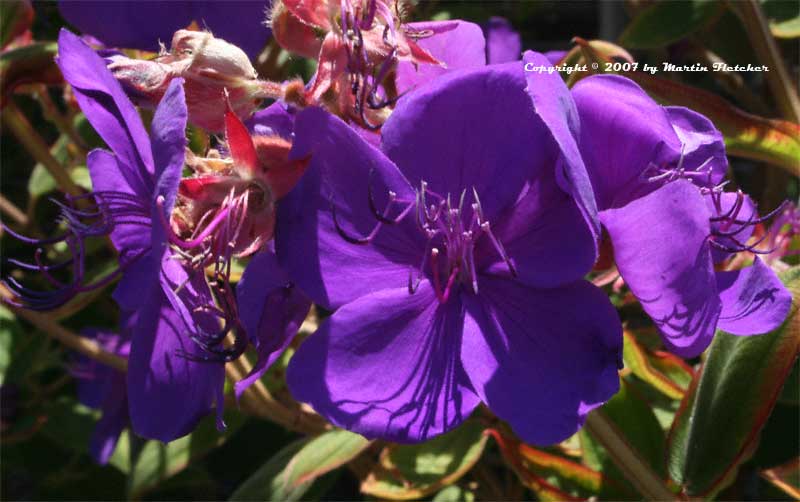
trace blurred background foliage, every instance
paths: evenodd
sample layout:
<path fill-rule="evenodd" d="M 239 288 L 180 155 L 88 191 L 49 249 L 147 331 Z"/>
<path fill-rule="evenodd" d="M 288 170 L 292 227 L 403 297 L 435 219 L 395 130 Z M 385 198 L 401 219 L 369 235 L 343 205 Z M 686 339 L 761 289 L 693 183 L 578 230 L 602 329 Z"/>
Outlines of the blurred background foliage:
<path fill-rule="evenodd" d="M 800 350 L 800 323 L 794 314 L 775 333 L 746 339 L 720 333 L 703 360 L 686 361 L 659 350 L 653 328 L 628 294 L 607 287 L 626 324 L 621 391 L 572 439 L 547 449 L 521 444 L 507 427 L 482 410 L 456 431 L 421 445 L 391 445 L 334 429 L 311 438 L 227 406 L 228 431 L 219 435 L 209 419 L 191 435 L 166 445 L 124 434 L 109 465 L 97 466 L 88 455 L 89 438 L 99 414 L 77 402 L 73 354 L 54 337 L 56 322 L 73 333 L 86 326 L 115 327 L 117 310 L 108 294 L 87 295 L 69 303 L 45 321 L 21 317 L 0 305 L 0 370 L 2 499 L 289 500 L 433 499 L 437 501 L 535 499 L 645 499 L 677 493 L 700 498 L 778 500 L 800 497 L 800 390 L 797 355 Z M 523 49 L 569 51 L 567 63 L 633 60 L 661 67 L 663 63 L 767 65 L 771 72 L 659 72 L 654 75 L 625 72 L 661 102 L 688 106 L 708 115 L 725 135 L 731 157 L 731 180 L 769 210 L 786 198 L 797 202 L 800 147 L 797 87 L 800 52 L 800 3 L 793 1 L 573 1 L 421 1 L 411 9 L 411 19 L 464 19 L 484 24 L 492 15 L 507 18 L 521 36 Z M 63 190 L 89 188 L 84 153 L 101 144 L 64 89 L 53 61 L 57 32 L 65 24 L 54 1 L 32 3 L 32 44 L 8 45 L 28 15 L 24 3 L 0 0 L 2 115 L 2 221 L 35 236 L 56 232 L 56 207 L 46 201 Z M 307 81 L 314 71 L 313 63 L 286 54 L 272 43 L 255 63 L 263 76 L 275 80 L 300 75 Z M 277 399 L 289 399 L 281 376 L 291 350 L 264 380 Z M 103 275 L 111 264 L 111 252 L 100 242 L 93 253 L 91 274 Z M 18 256 L 30 251 L 5 236 L 0 241 L 2 256 Z M 782 275 L 797 300 L 800 291 L 800 275 L 795 264 Z M 191 131 L 192 147 L 201 151 L 210 139 L 199 131 Z M 42 144 L 32 146 L 19 139 L 26 133 Z M 570 84 L 578 77 L 564 74 Z M 303 333 L 314 328 L 312 318 Z"/>

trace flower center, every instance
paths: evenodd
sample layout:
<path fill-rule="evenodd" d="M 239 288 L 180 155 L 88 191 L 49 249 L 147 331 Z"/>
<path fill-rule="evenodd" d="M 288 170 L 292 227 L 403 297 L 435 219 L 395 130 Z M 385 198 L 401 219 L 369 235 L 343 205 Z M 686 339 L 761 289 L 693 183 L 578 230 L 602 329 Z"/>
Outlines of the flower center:
<path fill-rule="evenodd" d="M 369 207 L 378 222 L 369 234 L 361 238 L 350 235 L 342 228 L 337 219 L 335 203 L 330 205 L 334 226 L 341 237 L 351 244 L 364 245 L 372 241 L 383 226 L 400 223 L 411 211 L 415 209 L 415 221 L 426 242 L 415 281 L 412 269 L 409 274 L 408 288 L 411 294 L 416 292 L 423 275 L 429 274 L 438 299 L 442 303 L 446 302 L 455 288 L 463 285 L 478 293 L 478 277 L 476 245 L 481 238 L 487 238 L 496 253 L 506 264 L 511 275 L 516 277 L 516 270 L 503 245 L 493 232 L 491 224 L 485 217 L 477 191 L 473 188 L 469 196 L 466 188 L 460 192 L 457 203 L 451 194 L 441 195 L 428 189 L 428 183 L 422 180 L 413 200 L 400 200 L 394 192 L 388 192 L 388 201 L 383 211 L 377 209 L 370 184 L 369 189 Z M 392 218 L 388 217 L 398 205 L 403 206 L 398 216 Z M 468 196 L 473 200 L 467 201 Z"/>
<path fill-rule="evenodd" d="M 490 222 L 485 218 L 477 191 L 473 188 L 471 192 L 472 201 L 468 202 L 466 189 L 459 194 L 457 205 L 450 193 L 443 196 L 429 190 L 424 180 L 418 190 L 415 203 L 417 224 L 427 239 L 426 252 L 423 258 L 421 270 L 427 265 L 431 272 L 434 288 L 440 302 L 446 302 L 455 285 L 463 285 L 469 287 L 474 293 L 478 293 L 478 280 L 475 251 L 476 244 L 481 237 L 485 236 L 491 243 L 494 249 L 506 263 L 512 275 L 517 274 L 503 246 L 493 233 Z"/>

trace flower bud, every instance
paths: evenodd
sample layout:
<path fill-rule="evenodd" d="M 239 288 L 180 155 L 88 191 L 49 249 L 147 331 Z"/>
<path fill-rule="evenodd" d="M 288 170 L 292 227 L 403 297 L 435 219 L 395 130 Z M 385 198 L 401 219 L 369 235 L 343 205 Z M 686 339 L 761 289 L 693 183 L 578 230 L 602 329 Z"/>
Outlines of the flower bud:
<path fill-rule="evenodd" d="M 245 53 L 237 47 L 204 31 L 178 30 L 174 35 L 170 52 L 164 53 L 152 61 L 133 59 L 122 56 L 111 56 L 109 67 L 131 97 L 143 104 L 155 106 L 163 95 L 171 80 L 176 77 L 181 77 L 185 80 L 184 87 L 190 122 L 212 132 L 219 132 L 224 129 L 225 99 L 226 90 L 233 110 L 240 118 L 245 119 L 250 116 L 264 97 L 272 97 L 273 87 L 267 82 L 259 80 L 256 72 Z"/>

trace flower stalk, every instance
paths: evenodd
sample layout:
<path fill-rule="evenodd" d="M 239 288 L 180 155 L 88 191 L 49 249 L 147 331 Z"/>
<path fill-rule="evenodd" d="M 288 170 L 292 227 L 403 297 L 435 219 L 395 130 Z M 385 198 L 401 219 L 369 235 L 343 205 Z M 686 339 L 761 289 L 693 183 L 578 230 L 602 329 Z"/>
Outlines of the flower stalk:
<path fill-rule="evenodd" d="M 127 359 L 105 351 L 95 341 L 79 335 L 63 327 L 48 316 L 31 310 L 15 307 L 4 302 L 13 312 L 32 324 L 45 333 L 71 349 L 120 371 L 127 371 Z M 11 293 L 5 286 L 0 285 L 0 297 L 5 300 L 13 299 Z"/>
<path fill-rule="evenodd" d="M 81 190 L 70 177 L 62 165 L 52 156 L 46 143 L 31 125 L 27 119 L 10 99 L 2 111 L 2 123 L 20 142 L 36 161 L 41 163 L 54 178 L 59 188 L 67 194 L 76 196 L 81 194 Z"/>
<path fill-rule="evenodd" d="M 778 107 L 783 117 L 796 123 L 800 123 L 800 99 L 794 87 L 794 79 L 791 78 L 782 58 L 775 40 L 772 35 L 760 4 L 754 0 L 748 0 L 736 3 L 736 10 L 759 60 L 765 63 L 770 70 L 764 75 L 771 92 L 774 96 Z"/>
<path fill-rule="evenodd" d="M 602 444 L 615 464 L 636 489 L 648 500 L 684 500 L 680 495 L 672 492 L 665 483 L 650 467 L 637 451 L 630 446 L 622 433 L 601 410 L 595 410 L 587 416 L 585 426 L 590 434 Z"/>

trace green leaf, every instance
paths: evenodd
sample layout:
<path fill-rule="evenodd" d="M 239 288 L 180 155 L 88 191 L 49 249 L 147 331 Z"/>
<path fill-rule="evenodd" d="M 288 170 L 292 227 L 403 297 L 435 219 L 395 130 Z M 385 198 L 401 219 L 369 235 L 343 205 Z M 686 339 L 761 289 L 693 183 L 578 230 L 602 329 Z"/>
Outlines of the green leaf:
<path fill-rule="evenodd" d="M 652 352 L 643 347 L 630 332 L 624 331 L 624 343 L 623 356 L 625 367 L 630 369 L 634 375 L 646 382 L 668 397 L 674 399 L 681 399 L 685 393 L 692 376 L 692 371 L 682 360 L 675 356 L 664 352 Z"/>
<path fill-rule="evenodd" d="M 800 3 L 782 0 L 762 0 L 762 7 L 765 14 L 769 19 L 770 30 L 775 37 L 788 39 L 800 37 Z"/>
<path fill-rule="evenodd" d="M 441 490 L 432 498 L 432 502 L 474 502 L 476 498 L 474 493 L 457 485 L 450 485 Z"/>
<path fill-rule="evenodd" d="M 695 379 L 681 406 L 670 434 L 669 449 L 669 471 L 673 480 L 682 485 L 685 492 L 691 496 L 711 497 L 732 480 L 741 464 L 751 456 L 757 445 L 760 432 L 770 414 L 800 351 L 800 325 L 797 318 L 797 310 L 800 299 L 800 267 L 794 267 L 780 275 L 794 297 L 792 310 L 786 321 L 777 329 L 770 333 L 758 336 L 735 336 L 718 331 L 708 351 L 702 371 Z"/>
<path fill-rule="evenodd" d="M 351 461 L 367 448 L 372 443 L 360 435 L 343 430 L 331 430 L 312 439 L 298 440 L 288 445 L 263 465 L 234 492 L 229 500 L 271 500 L 292 501 L 301 499 L 317 478 Z"/>
<path fill-rule="evenodd" d="M 131 499 L 138 499 L 145 492 L 186 468 L 190 463 L 226 441 L 244 422 L 244 418 L 236 412 L 225 416 L 227 428 L 225 432 L 221 433 L 217 431 L 214 417 L 209 417 L 203 420 L 191 434 L 166 444 L 159 441 L 151 440 L 138 445 L 134 442 L 142 440 L 128 435 L 128 439 L 123 448 L 133 452 L 128 474 L 128 491 Z M 119 467 L 123 467 L 124 463 L 117 458 L 112 463 Z"/>
<path fill-rule="evenodd" d="M 0 304 L 0 386 L 4 382 L 6 373 L 11 365 L 12 359 L 12 351 L 14 343 L 14 339 L 15 333 L 19 333 L 20 328 L 13 313 L 5 307 Z"/>
<path fill-rule="evenodd" d="M 624 437 L 625 441 L 634 449 L 657 475 L 666 477 L 665 456 L 665 440 L 664 433 L 650 406 L 625 379 L 621 379 L 619 392 L 598 411 L 604 414 L 616 427 Z M 599 442 L 584 428 L 580 433 L 581 442 L 584 452 L 584 462 L 587 466 L 604 474 L 601 492 L 603 498 L 628 498 L 636 492 Z"/>
<path fill-rule="evenodd" d="M 20 0 L 5 0 L 0 3 L 0 47 L 4 47 L 14 38 L 22 34 L 25 30 L 29 29 L 33 21 L 34 13 L 31 2 Z"/>
<path fill-rule="evenodd" d="M 651 49 L 661 47 L 677 41 L 693 33 L 708 23 L 723 11 L 723 6 L 721 2 L 710 0 L 669 0 L 655 3 L 645 8 L 638 14 L 634 18 L 620 37 L 620 43 L 627 48 L 636 49 Z"/>
<path fill-rule="evenodd" d="M 471 469 L 479 459 L 486 445 L 487 436 L 483 434 L 483 425 L 474 421 L 468 421 L 455 430 L 424 443 L 415 445 L 392 445 L 383 450 L 381 457 L 381 464 L 375 467 L 361 485 L 362 492 L 376 497 L 394 500 L 405 500 L 426 497 L 459 479 Z"/>

